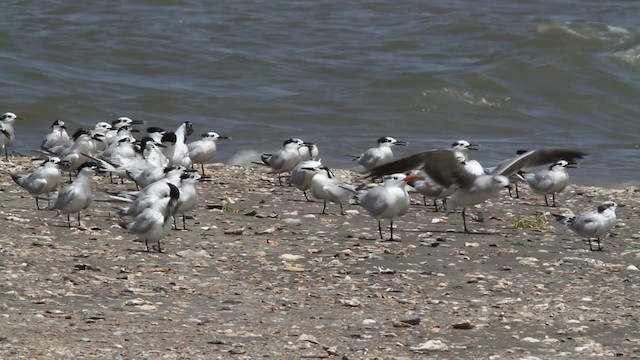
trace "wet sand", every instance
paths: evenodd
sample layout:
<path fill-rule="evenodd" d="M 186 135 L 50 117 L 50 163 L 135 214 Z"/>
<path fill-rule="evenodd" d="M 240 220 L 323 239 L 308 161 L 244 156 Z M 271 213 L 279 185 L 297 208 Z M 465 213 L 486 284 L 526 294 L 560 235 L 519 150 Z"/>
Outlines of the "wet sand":
<path fill-rule="evenodd" d="M 557 197 L 559 208 L 547 208 L 542 198 L 524 189 L 520 200 L 505 194 L 483 205 L 485 222 L 468 221 L 472 234 L 463 233 L 460 214 L 435 213 L 416 193 L 409 213 L 396 222 L 395 234 L 401 241 L 389 242 L 378 239 L 377 222 L 356 205 L 346 206 L 347 215 L 341 217 L 337 205 L 329 204 L 327 216 L 320 214 L 322 202 L 306 202 L 299 189 L 278 186 L 275 177 L 262 168 L 209 165 L 213 180 L 200 184 L 200 207 L 187 222 L 187 230 L 174 230 L 163 241 L 164 253 L 146 252 L 144 245 L 117 225 L 122 219 L 107 198 L 104 189 L 131 189 L 133 184 L 113 185 L 103 176 L 94 177 L 95 202 L 81 215 L 82 227 L 67 228 L 66 217 L 35 209 L 35 200 L 11 181 L 8 171 L 24 172 L 35 165 L 17 157 L 2 166 L 0 214 L 4 229 L 0 243 L 0 357 L 5 359 L 66 358 L 147 359 L 299 359 L 303 358 L 366 359 L 462 358 L 527 359 L 640 358 L 640 233 L 638 225 L 639 194 L 633 189 L 619 190 L 571 186 Z M 590 251 L 586 241 L 570 232 L 547 214 L 592 211 L 600 202 L 611 199 L 627 205 L 617 211 L 619 222 L 603 241 L 604 251 Z M 542 229 L 514 229 L 518 216 L 544 223 Z M 362 181 L 357 174 L 337 170 L 337 176 L 347 181 Z"/>

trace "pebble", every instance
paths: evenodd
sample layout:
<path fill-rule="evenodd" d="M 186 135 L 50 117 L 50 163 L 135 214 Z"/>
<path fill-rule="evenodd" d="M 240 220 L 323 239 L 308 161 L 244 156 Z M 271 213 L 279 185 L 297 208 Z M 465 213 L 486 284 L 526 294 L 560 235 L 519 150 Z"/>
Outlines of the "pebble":
<path fill-rule="evenodd" d="M 290 226 L 296 226 L 301 225 L 301 220 L 296 218 L 286 218 L 282 220 L 284 224 Z"/>
<path fill-rule="evenodd" d="M 411 350 L 415 352 L 419 352 L 442 351 L 447 351 L 450 349 L 449 348 L 445 343 L 440 340 L 429 340 L 425 342 L 420 344 L 419 345 L 414 347 L 410 347 Z"/>

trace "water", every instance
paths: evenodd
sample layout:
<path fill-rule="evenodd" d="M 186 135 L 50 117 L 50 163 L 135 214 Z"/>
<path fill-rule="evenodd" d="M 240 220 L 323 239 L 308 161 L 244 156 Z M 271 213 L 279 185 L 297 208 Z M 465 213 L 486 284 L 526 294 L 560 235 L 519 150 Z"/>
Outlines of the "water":
<path fill-rule="evenodd" d="M 459 138 L 481 144 L 482 150 L 472 155 L 487 166 L 513 154 L 517 149 L 550 146 L 580 147 L 591 153 L 571 175 L 577 183 L 614 186 L 638 185 L 640 108 L 640 3 L 624 1 L 581 1 L 561 0 L 529 1 L 432 1 L 426 2 L 376 1 L 358 4 L 340 1 L 254 1 L 218 2 L 203 0 L 177 0 L 90 2 L 4 0 L 3 6 L 4 21 L 0 23 L 0 60 L 2 64 L 0 111 L 11 111 L 27 117 L 16 126 L 18 139 L 14 150 L 25 154 L 37 147 L 54 119 L 66 120 L 70 130 L 123 116 L 143 120 L 149 125 L 173 129 L 186 119 L 195 123 L 196 132 L 214 131 L 234 138 L 219 144 L 218 160 L 226 162 L 245 149 L 261 152 L 275 151 L 284 139 L 295 136 L 318 144 L 323 162 L 340 167 L 354 166 L 344 154 L 357 154 L 374 145 L 377 138 L 386 135 L 411 142 L 411 147 L 396 149 L 396 157 L 425 149 L 447 146 Z"/>

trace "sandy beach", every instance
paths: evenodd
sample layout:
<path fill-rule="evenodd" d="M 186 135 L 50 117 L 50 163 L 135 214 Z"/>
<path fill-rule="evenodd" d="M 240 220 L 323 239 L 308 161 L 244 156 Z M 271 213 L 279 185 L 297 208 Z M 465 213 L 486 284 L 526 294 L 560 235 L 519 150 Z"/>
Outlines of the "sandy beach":
<path fill-rule="evenodd" d="M 96 175 L 93 182 L 94 202 L 81 216 L 82 226 L 68 228 L 65 216 L 37 209 L 33 197 L 12 182 L 8 172 L 26 172 L 36 165 L 21 157 L 0 164 L 0 213 L 3 229 L 0 244 L 0 359 L 59 359 L 82 358 L 117 359 L 413 359 L 420 358 L 531 359 L 640 358 L 640 231 L 638 227 L 639 193 L 634 189 L 610 189 L 571 186 L 557 197 L 558 208 L 545 207 L 543 198 L 523 188 L 520 199 L 510 198 L 506 191 L 498 198 L 483 204 L 484 222 L 468 221 L 472 234 L 463 233 L 460 214 L 437 213 L 416 194 L 409 213 L 396 222 L 395 234 L 401 241 L 379 241 L 376 221 L 357 205 L 346 206 L 347 214 L 341 217 L 338 205 L 328 204 L 328 214 L 322 215 L 322 202 L 306 202 L 300 190 L 280 185 L 268 170 L 213 164 L 206 169 L 213 177 L 199 186 L 200 206 L 186 221 L 187 230 L 174 230 L 162 242 L 165 253 L 146 252 L 144 245 L 118 226 L 117 204 L 107 201 L 106 189 L 133 189 L 132 183 L 110 184 L 108 176 Z M 550 213 L 564 214 L 591 211 L 605 199 L 627 205 L 617 210 L 618 223 L 603 240 L 603 251 L 590 251 L 587 242 L 554 220 Z M 364 182 L 358 174 L 339 169 L 336 176 L 348 182 Z M 520 228 L 525 223 L 541 228 Z M 467 212 L 478 215 L 478 207 Z"/>

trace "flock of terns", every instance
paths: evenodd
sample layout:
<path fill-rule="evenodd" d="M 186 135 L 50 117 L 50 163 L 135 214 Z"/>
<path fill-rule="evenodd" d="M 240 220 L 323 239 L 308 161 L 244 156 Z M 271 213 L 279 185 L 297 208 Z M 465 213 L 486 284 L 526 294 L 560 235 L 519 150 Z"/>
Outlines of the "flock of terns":
<path fill-rule="evenodd" d="M 120 226 L 144 241 L 148 252 L 150 243 L 157 242 L 157 251 L 161 252 L 160 240 L 169 234 L 172 227 L 177 227 L 176 217 L 182 215 L 185 229 L 185 214 L 198 206 L 197 183 L 206 177 L 204 165 L 216 155 L 216 140 L 228 138 L 213 132 L 204 133 L 199 140 L 187 142 L 194 129 L 190 122 L 185 122 L 172 132 L 154 127 L 147 128 L 145 136 L 138 140 L 133 136 L 140 131 L 133 127 L 143 123 L 122 116 L 110 123 L 100 122 L 91 129 L 81 128 L 69 136 L 63 121 L 55 120 L 51 132 L 43 138 L 39 151 L 44 163 L 27 174 L 10 174 L 16 184 L 35 196 L 37 209 L 41 209 L 39 199 L 45 196 L 49 204 L 42 210 L 54 210 L 67 215 L 67 224 L 71 227 L 70 214 L 78 213 L 78 222 L 80 226 L 80 212 L 88 208 L 93 198 L 91 182 L 94 170 L 103 171 L 134 182 L 139 190 L 111 194 L 112 199 L 129 205 L 119 208 L 122 215 L 130 217 L 130 221 L 122 222 Z M 544 196 L 545 204 L 549 206 L 548 195 L 556 206 L 555 196 L 569 184 L 569 177 L 566 170 L 587 154 L 576 149 L 545 148 L 526 151 L 522 150 L 491 168 L 486 168 L 469 156 L 469 150 L 477 150 L 477 146 L 464 140 L 455 141 L 450 148 L 426 150 L 395 161 L 391 147 L 408 144 L 390 137 L 380 137 L 376 146 L 352 158 L 362 166 L 370 179 L 384 181 L 366 191 L 339 180 L 318 158 L 318 146 L 297 138 L 285 139 L 282 149 L 270 154 L 263 154 L 257 164 L 268 167 L 276 174 L 281 186 L 283 178 L 291 185 L 303 191 L 306 199 L 311 202 L 308 195 L 323 201 L 322 214 L 326 213 L 327 203 L 337 203 L 343 215 L 343 206 L 353 199 L 378 221 L 379 236 L 383 239 L 382 220 L 389 220 L 390 240 L 393 240 L 394 220 L 408 212 L 410 201 L 407 184 L 423 195 L 426 206 L 427 198 L 432 199 L 436 212 L 439 200 L 444 203 L 446 214 L 461 208 L 464 231 L 469 232 L 466 220 L 466 209 L 496 196 L 504 189 L 511 191 L 513 183 L 518 197 L 518 182 L 524 182 L 535 192 Z M 593 212 L 567 217 L 556 215 L 556 219 L 578 234 L 588 239 L 590 250 L 602 250 L 600 239 L 606 235 L 616 222 L 616 202 L 606 201 Z M 8 149 L 15 140 L 14 123 L 22 118 L 9 111 L 0 117 L 0 142 L 8 162 Z M 70 182 L 58 190 L 63 180 L 62 171 L 68 171 Z M 529 170 L 542 166 L 548 167 L 535 171 Z M 198 164 L 202 174 L 193 168 Z M 594 249 L 591 239 L 597 240 Z"/>

